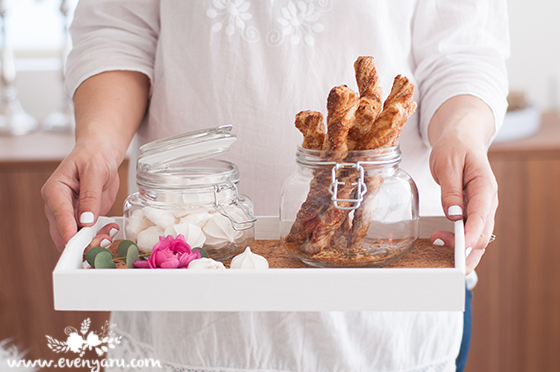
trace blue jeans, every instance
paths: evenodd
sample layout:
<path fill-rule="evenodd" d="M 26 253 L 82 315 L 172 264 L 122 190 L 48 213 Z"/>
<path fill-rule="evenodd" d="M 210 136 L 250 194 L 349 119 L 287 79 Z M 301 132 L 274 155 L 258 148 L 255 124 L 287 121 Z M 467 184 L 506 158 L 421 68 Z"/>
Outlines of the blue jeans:
<path fill-rule="evenodd" d="M 472 330 L 472 291 L 466 290 L 465 306 L 464 317 L 464 328 L 462 340 L 460 349 L 459 354 L 456 360 L 456 372 L 463 372 L 465 368 L 467 361 L 469 352 Z"/>

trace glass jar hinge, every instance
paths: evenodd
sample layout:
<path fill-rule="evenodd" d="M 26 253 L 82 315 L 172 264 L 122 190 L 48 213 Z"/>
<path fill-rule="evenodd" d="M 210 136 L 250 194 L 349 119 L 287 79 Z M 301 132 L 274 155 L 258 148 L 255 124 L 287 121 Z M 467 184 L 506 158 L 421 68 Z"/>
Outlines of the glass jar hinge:
<path fill-rule="evenodd" d="M 220 214 L 229 219 L 230 222 L 234 230 L 239 231 L 250 229 L 254 226 L 254 222 L 256 221 L 256 217 L 251 213 L 245 205 L 239 201 L 239 196 L 237 188 L 234 184 L 224 184 L 220 185 L 214 185 L 214 202 L 213 206 Z M 247 219 L 245 220 L 236 220 L 231 214 L 226 211 L 225 205 L 230 205 L 232 204 L 242 210 L 245 215 Z M 235 198 L 230 202 L 226 204 L 219 202 L 218 193 L 224 190 L 233 190 L 235 193 Z"/>
<path fill-rule="evenodd" d="M 367 191 L 367 187 L 364 181 L 364 169 L 360 163 L 338 163 L 333 167 L 331 172 L 332 182 L 329 188 L 329 191 L 332 195 L 331 199 L 335 208 L 343 210 L 353 210 L 359 208 Z M 352 182 L 350 186 L 356 186 L 355 198 L 346 199 L 338 197 L 338 186 L 343 185 L 347 183 L 340 181 L 337 177 L 337 171 L 343 168 L 355 168 L 359 173 L 359 177 L 357 177 L 356 182 Z M 346 207 L 339 204 L 340 202 L 352 203 L 350 206 Z"/>

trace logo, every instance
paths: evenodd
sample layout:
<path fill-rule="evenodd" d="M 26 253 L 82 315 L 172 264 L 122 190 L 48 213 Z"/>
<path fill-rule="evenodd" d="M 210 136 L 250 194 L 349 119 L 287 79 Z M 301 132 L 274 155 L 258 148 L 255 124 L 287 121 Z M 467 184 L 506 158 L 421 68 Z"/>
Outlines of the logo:
<path fill-rule="evenodd" d="M 116 337 L 114 333 L 111 329 L 116 325 L 112 325 L 107 321 L 99 333 L 89 330 L 91 323 L 90 317 L 82 321 L 80 331 L 70 326 L 65 328 L 65 334 L 69 336 L 66 341 L 62 342 L 52 337 L 47 335 L 48 347 L 53 351 L 57 353 L 64 353 L 71 351 L 82 357 L 87 350 L 95 350 L 98 356 L 103 356 L 110 349 L 114 349 L 116 345 L 121 343 L 121 336 Z"/>
<path fill-rule="evenodd" d="M 30 371 L 37 371 L 36 367 L 45 368 L 66 368 L 75 369 L 88 368 L 92 372 L 100 372 L 102 368 L 114 368 L 138 370 L 143 369 L 151 370 L 162 368 L 161 362 L 152 358 L 144 358 L 127 360 L 120 358 L 109 358 L 104 355 L 111 349 L 115 349 L 122 341 L 122 336 L 117 336 L 112 329 L 117 326 L 106 321 L 99 331 L 90 330 L 92 320 L 88 318 L 82 322 L 79 332 L 76 328 L 70 326 L 65 328 L 64 332 L 68 336 L 65 342 L 46 335 L 48 342 L 47 346 L 55 353 L 66 353 L 71 352 L 79 355 L 72 355 L 68 357 L 62 357 L 57 360 L 49 359 L 26 360 L 21 358 L 21 355 L 12 349 L 4 351 L 4 342 L 0 342 L 0 371 L 4 371 L 3 367 L 4 363 L 10 368 L 19 369 L 23 367 Z M 82 358 L 87 351 L 94 351 L 99 358 Z M 114 356 L 118 355 L 117 351 Z"/>

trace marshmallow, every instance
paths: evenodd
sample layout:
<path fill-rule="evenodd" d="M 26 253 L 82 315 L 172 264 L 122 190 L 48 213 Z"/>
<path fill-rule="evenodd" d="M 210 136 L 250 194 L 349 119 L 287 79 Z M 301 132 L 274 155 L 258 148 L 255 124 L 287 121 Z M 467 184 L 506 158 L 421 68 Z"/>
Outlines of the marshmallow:
<path fill-rule="evenodd" d="M 142 253 L 148 253 L 152 252 L 153 248 L 159 241 L 159 237 L 164 235 L 164 230 L 156 226 L 151 226 L 146 229 L 142 231 L 137 234 L 137 245 L 139 249 Z"/>
<path fill-rule="evenodd" d="M 212 217 L 206 224 L 203 229 L 203 231 L 206 236 L 206 244 L 212 246 L 218 246 L 222 245 L 226 243 L 233 243 L 237 240 L 243 236 L 243 232 L 234 230 L 229 219 L 217 213 L 212 215 Z"/>
<path fill-rule="evenodd" d="M 269 267 L 268 261 L 262 256 L 253 253 L 248 246 L 243 253 L 236 256 L 232 259 L 230 267 L 232 269 L 268 269 Z"/>
<path fill-rule="evenodd" d="M 162 229 L 166 229 L 166 228 L 175 224 L 176 219 L 172 211 L 166 210 L 150 207 L 145 207 L 143 210 L 144 215 L 152 222 L 156 225 Z"/>
<path fill-rule="evenodd" d="M 185 193 L 182 195 L 182 199 L 181 203 L 184 205 L 192 206 L 213 204 L 214 202 L 214 195 L 212 194 L 206 193 L 202 194 L 196 193 Z"/>
<path fill-rule="evenodd" d="M 172 212 L 176 219 L 181 219 L 181 218 L 186 216 L 190 213 L 188 209 L 177 209 Z"/>
<path fill-rule="evenodd" d="M 212 216 L 210 213 L 206 212 L 203 212 L 199 213 L 195 213 L 187 215 L 179 220 L 182 223 L 186 223 L 193 224 L 200 227 L 201 228 L 203 228 L 208 221 Z"/>
<path fill-rule="evenodd" d="M 133 211 L 131 215 L 128 217 L 125 231 L 126 239 L 132 240 L 136 240 L 137 235 L 140 231 L 144 230 L 149 227 L 155 225 L 151 221 L 144 217 L 144 214 L 141 208 Z"/>
<path fill-rule="evenodd" d="M 202 258 L 191 261 L 188 266 L 188 269 L 225 269 L 225 266 L 220 262 L 214 260 L 210 258 Z"/>
<path fill-rule="evenodd" d="M 164 236 L 171 235 L 175 238 L 180 234 L 184 236 L 187 243 L 192 247 L 203 247 L 206 237 L 203 233 L 201 227 L 191 224 L 185 223 L 181 223 L 169 227 L 164 231 Z"/>

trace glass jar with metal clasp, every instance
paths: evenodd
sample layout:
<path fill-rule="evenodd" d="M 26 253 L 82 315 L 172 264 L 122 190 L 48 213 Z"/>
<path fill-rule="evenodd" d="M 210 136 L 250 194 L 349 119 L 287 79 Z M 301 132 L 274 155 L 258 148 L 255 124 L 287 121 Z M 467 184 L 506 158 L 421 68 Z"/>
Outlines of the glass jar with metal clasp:
<path fill-rule="evenodd" d="M 242 252 L 254 239 L 254 223 L 253 206 L 250 199 L 238 193 L 239 172 L 236 165 L 228 161 L 212 159 L 216 154 L 224 153 L 236 139 L 231 126 L 224 126 L 216 128 L 193 132 L 163 139 L 148 143 L 140 148 L 141 153 L 138 159 L 136 179 L 139 191 L 126 198 L 124 209 L 124 230 L 125 238 L 136 242 L 141 252 L 149 253 L 161 237 L 182 235 L 192 248 L 203 247 L 212 259 L 224 260 Z"/>
<path fill-rule="evenodd" d="M 411 249 L 418 237 L 418 191 L 413 179 L 399 167 L 401 154 L 398 144 L 392 147 L 373 150 L 338 152 L 305 149 L 298 146 L 296 157 L 298 169 L 285 183 L 281 199 L 281 241 L 287 251 L 309 265 L 323 267 L 377 267 L 392 263 Z"/>

